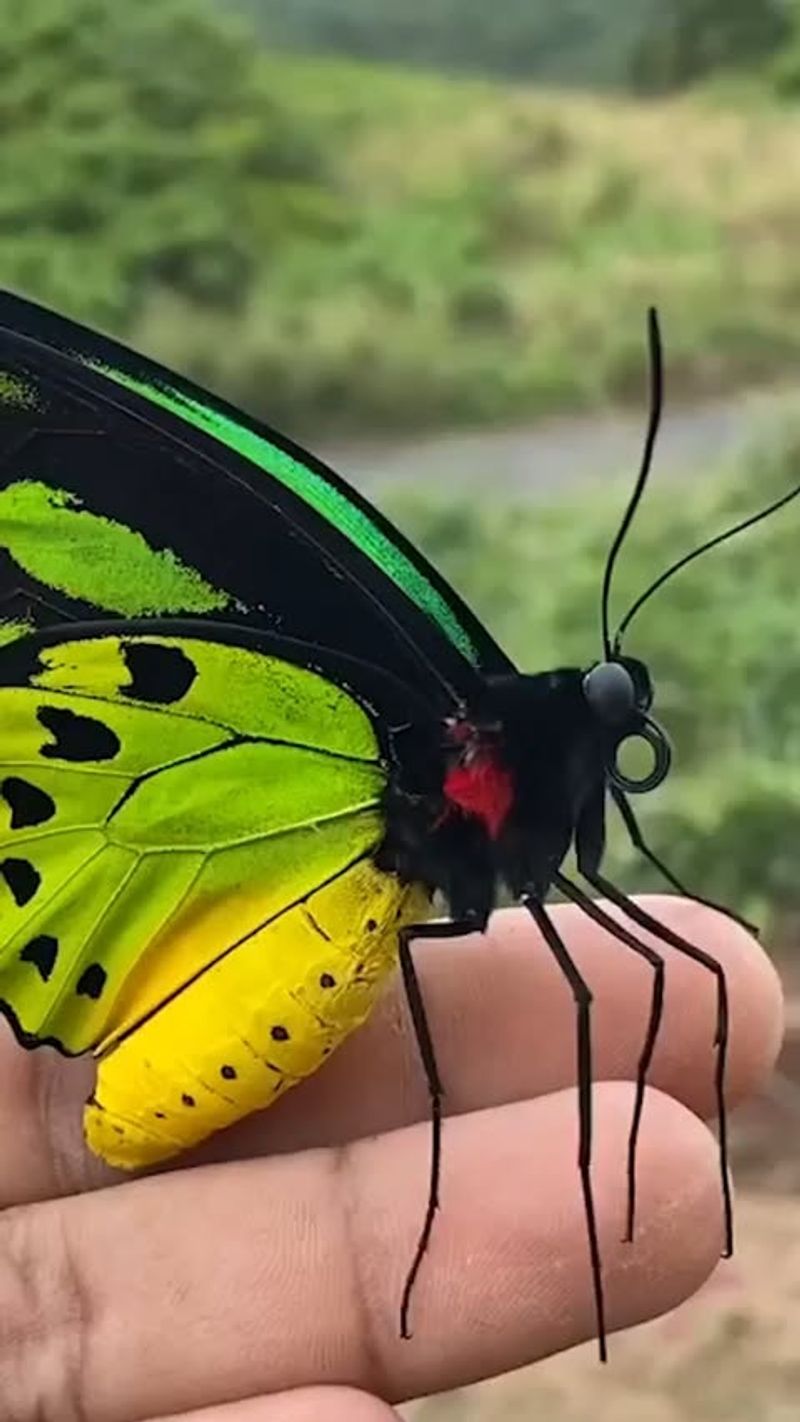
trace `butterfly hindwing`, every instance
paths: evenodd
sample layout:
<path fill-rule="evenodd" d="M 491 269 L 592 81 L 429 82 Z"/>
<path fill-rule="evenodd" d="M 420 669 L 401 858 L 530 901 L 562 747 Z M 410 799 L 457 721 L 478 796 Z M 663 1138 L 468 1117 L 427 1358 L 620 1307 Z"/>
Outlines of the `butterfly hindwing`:
<path fill-rule="evenodd" d="M 109 1162 L 130 1167 L 161 1160 L 274 1097 L 316 1066 L 365 1015 L 396 956 L 399 928 L 429 913 L 428 892 L 378 868 L 388 777 L 403 742 L 404 794 L 428 794 L 438 775 L 438 725 L 481 686 L 483 676 L 512 666 L 453 591 L 395 529 L 312 455 L 168 372 L 30 303 L 0 294 L 0 935 L 0 1005 L 26 1046 L 49 1042 L 70 1055 L 92 1050 L 99 1059 L 97 1085 L 85 1116 L 86 1140 Z"/>
<path fill-rule="evenodd" d="M 0 684 L 0 716 L 5 731 L 0 761 L 0 995 L 21 1036 L 52 1041 L 71 1054 L 107 1044 L 226 951 L 376 847 L 383 829 L 379 803 L 386 773 L 370 718 L 348 693 L 314 671 L 248 649 L 180 637 L 105 635 L 35 647 L 24 684 Z"/>

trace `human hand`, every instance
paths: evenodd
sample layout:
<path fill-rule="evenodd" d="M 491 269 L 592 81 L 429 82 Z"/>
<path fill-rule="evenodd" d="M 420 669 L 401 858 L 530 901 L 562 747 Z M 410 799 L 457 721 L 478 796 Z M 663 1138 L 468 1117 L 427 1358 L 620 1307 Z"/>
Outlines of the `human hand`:
<path fill-rule="evenodd" d="M 595 1328 L 584 1217 L 577 1170 L 574 1010 L 568 989 L 523 910 L 497 913 L 486 937 L 420 945 L 414 950 L 447 1095 L 441 1207 L 412 1302 L 412 1341 L 398 1338 L 399 1299 L 424 1212 L 430 1149 L 427 1095 L 398 981 L 371 1019 L 318 1074 L 268 1111 L 239 1124 L 170 1171 L 135 1180 L 119 1176 L 88 1156 L 80 1140 L 81 1106 L 92 1068 L 0 1040 L 0 1201 L 0 1416 L 10 1422 L 140 1422 L 312 1422 L 390 1422 L 392 1401 L 453 1387 L 509 1369 L 591 1337 Z M 645 1109 L 638 1159 L 638 1228 L 634 1244 L 624 1244 L 625 1160 L 636 1066 L 647 1021 L 651 978 L 644 964 L 569 906 L 553 912 L 594 992 L 594 1182 L 610 1329 L 623 1328 L 671 1308 L 700 1286 L 718 1260 L 722 1235 L 717 1149 L 697 1115 L 712 1111 L 714 984 L 710 975 L 667 950 L 666 1007 Z M 732 1021 L 727 1093 L 731 1105 L 759 1087 L 775 1059 L 781 1030 L 780 992 L 774 972 L 755 942 L 724 917 L 678 899 L 658 898 L 648 905 L 675 929 L 716 955 L 727 971 Z"/>

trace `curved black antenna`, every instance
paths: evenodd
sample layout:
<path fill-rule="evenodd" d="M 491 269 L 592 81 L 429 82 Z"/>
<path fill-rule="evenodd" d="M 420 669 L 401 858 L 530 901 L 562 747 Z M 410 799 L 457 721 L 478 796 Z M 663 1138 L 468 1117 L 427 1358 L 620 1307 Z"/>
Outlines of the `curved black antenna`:
<path fill-rule="evenodd" d="M 647 317 L 647 327 L 650 369 L 650 407 L 648 423 L 639 474 L 616 536 L 609 551 L 603 577 L 601 597 L 601 627 L 605 660 L 610 660 L 612 656 L 609 623 L 609 606 L 612 577 L 617 557 L 640 502 L 650 471 L 652 457 L 661 417 L 663 402 L 663 368 L 661 339 L 657 309 L 649 307 Z"/>
<path fill-rule="evenodd" d="M 800 495 L 800 483 L 787 493 L 775 500 L 759 512 L 746 518 L 702 544 L 670 566 L 636 599 L 627 612 L 620 623 L 614 639 L 613 650 L 614 656 L 619 653 L 623 636 L 635 616 L 644 604 L 674 575 L 703 554 L 766 518 Z"/>

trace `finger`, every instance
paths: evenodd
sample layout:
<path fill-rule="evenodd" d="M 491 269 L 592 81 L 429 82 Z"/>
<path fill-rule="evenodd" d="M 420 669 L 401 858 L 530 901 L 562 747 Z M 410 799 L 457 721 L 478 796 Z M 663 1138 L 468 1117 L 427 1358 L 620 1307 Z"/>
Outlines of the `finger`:
<path fill-rule="evenodd" d="M 457 1114 L 562 1088 L 575 1081 L 574 1006 L 564 981 L 527 913 L 518 909 L 494 914 L 487 934 L 416 947 L 415 955 L 445 1089 L 447 1114 Z M 325 1068 L 269 1109 L 211 1140 L 189 1163 L 341 1143 L 427 1118 L 429 1103 L 417 1048 L 398 976 L 366 1025 L 342 1046 Z M 16 1145 L 0 1162 L 0 1203 L 25 1202 L 94 1187 L 117 1177 L 84 1150 L 81 1132 L 81 1105 L 91 1088 L 93 1065 L 43 1052 L 24 1053 L 10 1041 L 0 1040 L 0 1133 Z M 758 1087 L 772 1068 L 782 1032 L 780 989 L 775 971 L 756 941 L 730 919 L 689 901 L 659 895 L 645 902 L 667 923 L 717 957 L 725 969 L 730 996 L 731 1030 L 727 1074 L 728 1099 L 732 1104 Z M 635 1075 L 647 1022 L 652 975 L 647 965 L 571 905 L 554 908 L 558 925 L 594 993 L 595 1062 L 597 1079 L 631 1079 Z M 712 1112 L 713 1037 L 716 1015 L 713 978 L 704 970 L 665 946 L 666 988 L 664 1019 L 650 1076 L 650 1081 L 703 1115 Z"/>
<path fill-rule="evenodd" d="M 176 1416 L 153 1419 L 153 1422 L 399 1422 L 397 1412 L 384 1402 L 363 1392 L 348 1388 L 329 1387 L 319 1388 L 299 1388 L 268 1397 L 254 1398 Z"/>
<path fill-rule="evenodd" d="M 520 908 L 494 914 L 487 935 L 417 945 L 414 952 L 445 1090 L 445 1109 L 450 1116 L 558 1090 L 575 1082 L 575 1016 L 572 995 L 528 914 Z M 211 1160 L 344 1142 L 428 1118 L 430 1101 L 399 977 L 364 1028 L 346 1042 L 324 1070 L 264 1112 L 209 1143 L 194 1159 Z M 759 1088 L 772 1070 L 782 1039 L 782 996 L 777 974 L 760 946 L 746 931 L 720 913 L 675 897 L 652 896 L 642 901 L 667 924 L 717 958 L 725 970 L 730 1000 L 731 1030 L 726 1077 L 728 1101 L 732 1106 Z M 648 1023 L 653 976 L 649 966 L 570 904 L 553 909 L 559 928 L 594 994 L 593 1024 L 596 1079 L 634 1079 Z M 711 973 L 645 934 L 667 964 L 664 1015 L 649 1081 L 705 1117 L 714 1113 L 716 983 Z"/>
<path fill-rule="evenodd" d="M 96 1193 L 17 1209 L 0 1216 L 0 1383 L 25 1389 L 30 1377 L 48 1380 L 36 1401 L 45 1416 L 68 1400 L 86 1422 L 125 1422 L 315 1383 L 358 1386 L 390 1400 L 459 1385 L 570 1346 L 592 1335 L 595 1329 L 583 1209 L 576 1167 L 576 1093 L 572 1090 L 447 1122 L 441 1211 L 414 1301 L 411 1343 L 398 1338 L 398 1300 L 422 1216 L 428 1169 L 429 1133 L 422 1125 L 343 1148 L 166 1174 Z M 630 1123 L 632 1088 L 606 1082 L 596 1089 L 595 1190 L 611 1330 L 668 1310 L 700 1285 L 717 1261 L 721 1238 L 716 1146 L 705 1126 L 672 1099 L 653 1092 L 646 1111 L 640 1155 L 640 1227 L 635 1244 L 622 1244 L 625 1144 Z M 5 1414 L 33 1415 L 30 1399 L 11 1391 Z"/>

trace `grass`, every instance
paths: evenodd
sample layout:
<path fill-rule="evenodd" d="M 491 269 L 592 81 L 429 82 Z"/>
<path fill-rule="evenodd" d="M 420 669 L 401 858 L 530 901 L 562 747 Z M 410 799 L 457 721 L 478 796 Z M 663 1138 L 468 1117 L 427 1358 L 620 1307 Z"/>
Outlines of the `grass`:
<path fill-rule="evenodd" d="M 344 61 L 285 57 L 263 60 L 262 79 L 275 101 L 324 135 L 334 197 L 309 196 L 309 232 L 300 222 L 283 249 L 257 272 L 247 300 L 236 316 L 204 316 L 158 297 L 146 306 L 135 334 L 140 343 L 199 373 L 263 413 L 302 427 L 402 427 L 515 420 L 556 409 L 589 408 L 641 396 L 644 307 L 654 301 L 664 312 L 672 390 L 696 398 L 725 388 L 771 380 L 800 358 L 800 269 L 795 248 L 800 215 L 800 126 L 794 109 L 702 97 L 647 103 L 455 80 Z"/>

